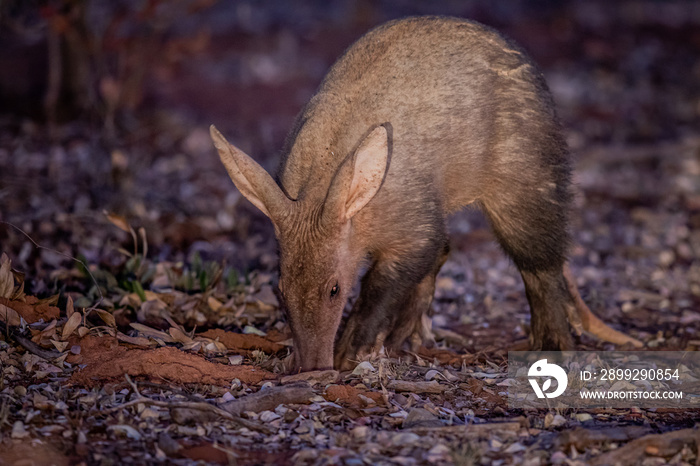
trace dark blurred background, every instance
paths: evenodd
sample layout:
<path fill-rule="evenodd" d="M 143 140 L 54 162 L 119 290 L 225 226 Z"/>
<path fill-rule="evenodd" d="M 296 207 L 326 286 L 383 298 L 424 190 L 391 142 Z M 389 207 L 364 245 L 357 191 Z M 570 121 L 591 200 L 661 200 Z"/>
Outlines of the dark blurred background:
<path fill-rule="evenodd" d="M 576 180 L 580 187 L 574 226 L 578 242 L 604 259 L 620 241 L 644 248 L 642 233 L 625 231 L 637 208 L 685 213 L 680 223 L 689 231 L 700 224 L 700 168 L 697 148 L 700 131 L 700 2 L 639 0 L 619 1 L 398 1 L 150 0 L 0 0 L 0 220 L 16 225 L 42 245 L 95 262 L 109 261 L 109 249 L 129 239 L 102 216 L 103 209 L 123 215 L 135 226 L 145 226 L 154 259 L 185 260 L 195 251 L 211 259 L 225 259 L 239 268 L 275 268 L 274 244 L 268 222 L 240 197 L 220 165 L 209 140 L 208 127 L 212 122 L 233 142 L 274 171 L 287 129 L 335 59 L 358 37 L 381 22 L 409 15 L 444 14 L 473 19 L 494 27 L 522 44 L 542 67 L 551 88 L 579 169 Z M 66 263 L 66 258 L 34 247 L 22 233 L 7 225 L 0 225 L 0 249 L 11 255 L 15 264 L 41 274 Z M 453 227 L 466 234 L 484 226 L 470 217 Z M 599 224 L 620 225 L 619 231 L 596 232 Z M 690 239 L 691 263 L 696 251 Z M 595 261 L 582 252 L 582 262 Z"/>

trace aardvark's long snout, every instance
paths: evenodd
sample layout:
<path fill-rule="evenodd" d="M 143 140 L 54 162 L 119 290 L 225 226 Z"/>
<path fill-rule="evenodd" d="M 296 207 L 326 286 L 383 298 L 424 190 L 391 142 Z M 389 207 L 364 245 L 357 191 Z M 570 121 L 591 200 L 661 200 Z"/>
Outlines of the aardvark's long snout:
<path fill-rule="evenodd" d="M 294 363 L 292 369 L 293 372 L 304 371 L 333 369 L 333 340 L 321 339 L 310 337 L 307 335 L 303 338 L 294 338 Z"/>

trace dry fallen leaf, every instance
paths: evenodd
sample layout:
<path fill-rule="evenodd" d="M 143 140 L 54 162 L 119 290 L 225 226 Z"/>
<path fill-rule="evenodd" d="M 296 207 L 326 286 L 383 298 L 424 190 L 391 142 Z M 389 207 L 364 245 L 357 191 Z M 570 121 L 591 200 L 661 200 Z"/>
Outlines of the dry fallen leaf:
<path fill-rule="evenodd" d="M 167 331 L 170 335 L 176 342 L 184 344 L 190 344 L 193 340 L 183 332 L 183 331 L 176 327 L 172 327 Z"/>
<path fill-rule="evenodd" d="M 53 340 L 54 339 L 50 340 L 54 347 L 60 352 L 64 352 L 68 346 L 70 344 L 69 343 L 65 341 L 61 341 Z"/>
<path fill-rule="evenodd" d="M 213 311 L 217 312 L 222 306 L 223 305 L 220 301 L 215 298 L 210 296 L 207 300 L 208 305 Z"/>
<path fill-rule="evenodd" d="M 121 341 L 137 346 L 146 347 L 157 345 L 154 341 L 144 337 L 137 336 L 135 337 L 126 335 L 121 332 L 117 332 L 116 338 Z"/>
<path fill-rule="evenodd" d="M 115 328 L 116 326 L 116 322 L 114 317 L 110 312 L 103 310 L 99 309 L 95 309 L 95 312 L 97 312 L 100 318 L 110 327 Z"/>
<path fill-rule="evenodd" d="M 130 323 L 129 325 L 140 333 L 148 337 L 159 339 L 167 343 L 171 343 L 175 341 L 173 337 L 167 333 L 147 326 L 139 323 Z"/>
<path fill-rule="evenodd" d="M 0 303 L 0 320 L 11 326 L 19 326 L 21 323 L 21 318 L 19 314 L 13 309 Z"/>
<path fill-rule="evenodd" d="M 119 305 L 122 306 L 129 305 L 133 307 L 138 308 L 142 303 L 140 296 L 136 293 L 129 293 L 122 298 L 119 302 Z M 159 294 L 149 290 L 145 290 L 144 293 L 146 298 L 146 302 L 154 300 L 158 300 L 162 301 Z"/>
<path fill-rule="evenodd" d="M 64 324 L 61 335 L 62 339 L 67 339 L 80 325 L 82 321 L 82 316 L 79 312 L 74 312 L 70 316 L 65 324 Z"/>
<path fill-rule="evenodd" d="M 10 298 L 12 296 L 14 288 L 14 277 L 11 270 L 11 262 L 8 256 L 4 252 L 0 258 L 0 297 Z"/>
<path fill-rule="evenodd" d="M 71 296 L 67 296 L 66 312 L 66 316 L 70 319 L 75 311 L 74 306 L 73 300 Z"/>
<path fill-rule="evenodd" d="M 126 219 L 126 218 L 120 215 L 113 213 L 104 210 L 103 213 L 112 224 L 123 231 L 133 234 L 133 230 Z"/>

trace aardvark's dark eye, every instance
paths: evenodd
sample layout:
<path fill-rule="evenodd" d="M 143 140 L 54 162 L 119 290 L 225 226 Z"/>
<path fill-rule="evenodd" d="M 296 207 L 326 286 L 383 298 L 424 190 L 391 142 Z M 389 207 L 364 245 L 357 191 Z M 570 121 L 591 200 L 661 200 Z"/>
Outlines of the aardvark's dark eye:
<path fill-rule="evenodd" d="M 331 288 L 330 292 L 330 296 L 331 298 L 335 297 L 338 293 L 339 291 L 339 287 L 337 283 Z"/>

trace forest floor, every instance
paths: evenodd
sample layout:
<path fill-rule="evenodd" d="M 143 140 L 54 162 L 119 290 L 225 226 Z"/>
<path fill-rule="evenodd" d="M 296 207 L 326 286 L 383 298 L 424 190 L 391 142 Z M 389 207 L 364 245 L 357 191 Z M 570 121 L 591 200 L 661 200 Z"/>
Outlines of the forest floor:
<path fill-rule="evenodd" d="M 291 350 L 291 335 L 274 293 L 277 260 L 272 227 L 233 187 L 212 148 L 207 129 L 211 122 L 257 156 L 271 169 L 286 129 L 333 57 L 358 34 L 358 30 L 320 30 L 288 47 L 295 30 L 274 28 L 263 45 L 252 32 L 228 39 L 237 45 L 236 59 L 220 54 L 229 44 L 220 40 L 173 75 L 159 73 L 154 98 L 176 104 L 129 121 L 130 129 L 117 143 L 106 144 L 94 122 L 82 121 L 52 127 L 12 115 L 0 116 L 0 398 L 0 464 L 190 464 L 196 461 L 214 464 L 700 464 L 698 410 L 647 409 L 529 410 L 509 408 L 507 394 L 507 350 L 527 341 L 529 310 L 520 275 L 496 244 L 484 218 L 476 211 L 462 212 L 450 221 L 452 254 L 438 276 L 432 323 L 436 344 L 419 352 L 374 356 L 347 372 L 328 371 L 288 376 L 284 363 Z M 542 61 L 572 148 L 576 194 L 571 216 L 574 241 L 570 263 L 585 302 L 608 324 L 644 342 L 648 350 L 697 351 L 700 347 L 700 129 L 700 73 L 698 28 L 682 27 L 671 34 L 653 11 L 639 15 L 623 35 L 634 40 L 611 39 L 614 21 L 593 35 L 593 14 L 581 7 L 563 17 L 573 31 L 558 43 L 562 52 L 553 55 L 537 39 L 525 45 Z M 583 336 L 577 342 L 578 350 L 609 350 L 615 347 Z M 545 27 L 537 19 L 527 19 L 507 31 L 519 40 L 524 27 Z M 220 82 L 218 70 L 234 68 L 239 82 Z M 236 104 L 229 108 L 216 99 L 227 85 Z M 192 95 L 202 78 L 208 83 L 194 102 Z M 579 52 L 575 61 L 565 54 Z"/>

